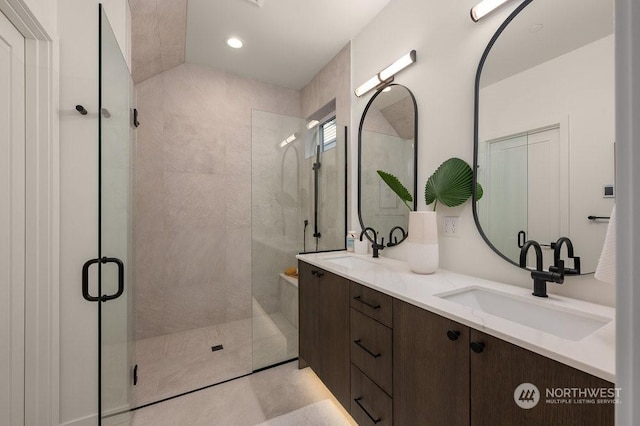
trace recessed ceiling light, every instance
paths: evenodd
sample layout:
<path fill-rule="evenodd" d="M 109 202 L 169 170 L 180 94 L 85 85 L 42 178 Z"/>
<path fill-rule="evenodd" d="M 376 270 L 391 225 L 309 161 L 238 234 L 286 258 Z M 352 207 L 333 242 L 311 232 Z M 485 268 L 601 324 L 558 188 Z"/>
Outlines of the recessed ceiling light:
<path fill-rule="evenodd" d="M 259 7 L 263 7 L 265 0 L 247 0 L 251 3 Z"/>
<path fill-rule="evenodd" d="M 240 39 L 236 37 L 231 37 L 227 39 L 227 45 L 235 49 L 239 49 L 239 48 L 243 47 L 243 41 Z"/>
<path fill-rule="evenodd" d="M 528 30 L 530 31 L 528 32 L 534 33 L 539 31 L 543 28 L 543 24 L 534 24 L 530 26 Z"/>

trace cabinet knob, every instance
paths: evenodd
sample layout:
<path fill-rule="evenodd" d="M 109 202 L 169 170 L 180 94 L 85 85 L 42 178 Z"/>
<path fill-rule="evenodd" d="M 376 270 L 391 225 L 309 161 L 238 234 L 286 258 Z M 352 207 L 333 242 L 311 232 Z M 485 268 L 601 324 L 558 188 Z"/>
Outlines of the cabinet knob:
<path fill-rule="evenodd" d="M 447 336 L 451 341 L 455 341 L 459 338 L 460 334 L 460 332 L 455 330 L 450 330 L 448 331 L 447 332 Z"/>
<path fill-rule="evenodd" d="M 485 347 L 485 344 L 481 342 L 475 341 L 473 342 L 471 342 L 470 347 L 472 351 L 476 353 L 482 353 Z"/>
<path fill-rule="evenodd" d="M 312 275 L 316 275 L 318 277 L 322 277 L 324 274 L 324 272 L 317 270 L 312 270 L 311 273 Z"/>

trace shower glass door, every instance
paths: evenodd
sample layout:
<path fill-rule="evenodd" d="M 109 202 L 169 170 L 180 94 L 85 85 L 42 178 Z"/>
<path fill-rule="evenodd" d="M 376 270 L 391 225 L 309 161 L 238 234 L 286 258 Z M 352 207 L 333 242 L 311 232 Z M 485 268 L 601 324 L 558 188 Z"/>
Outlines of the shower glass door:
<path fill-rule="evenodd" d="M 102 6 L 99 8 L 99 107 L 98 112 L 100 169 L 99 206 L 99 248 L 98 275 L 99 303 L 99 387 L 99 401 L 100 423 L 104 425 L 126 425 L 130 423 L 131 389 L 133 382 L 133 368 L 131 364 L 133 357 L 133 275 L 131 186 L 133 137 L 132 126 L 132 109 L 133 86 L 129 70 Z"/>
<path fill-rule="evenodd" d="M 335 125 L 335 117 L 310 125 L 310 120 L 262 111 L 252 110 L 252 179 L 251 224 L 252 340 L 252 359 L 254 372 L 298 357 L 298 301 L 297 254 L 303 252 L 345 249 L 346 217 L 346 127 Z"/>

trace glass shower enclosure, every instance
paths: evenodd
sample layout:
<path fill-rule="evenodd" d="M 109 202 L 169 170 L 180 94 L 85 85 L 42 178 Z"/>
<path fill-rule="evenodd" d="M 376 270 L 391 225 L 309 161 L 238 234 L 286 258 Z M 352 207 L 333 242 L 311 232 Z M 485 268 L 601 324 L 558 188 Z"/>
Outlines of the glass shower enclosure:
<path fill-rule="evenodd" d="M 99 107 L 97 111 L 99 134 L 99 210 L 98 257 L 85 265 L 87 271 L 92 264 L 96 264 L 98 272 L 98 295 L 84 294 L 98 303 L 99 321 L 99 423 L 107 425 L 124 425 L 130 423 L 132 389 L 134 378 L 133 357 L 134 351 L 133 328 L 133 247 L 132 238 L 133 216 L 131 182 L 133 139 L 133 84 L 129 69 L 101 4 L 99 10 Z"/>
<path fill-rule="evenodd" d="M 175 111 L 153 110 L 160 102 L 149 94 L 170 97 L 169 89 L 180 84 L 189 68 L 180 68 L 162 76 L 162 80 L 174 82 L 152 91 L 145 85 L 133 87 L 130 72 L 104 12 L 100 7 L 99 106 L 97 117 L 99 125 L 100 179 L 98 257 L 87 263 L 87 277 L 97 271 L 98 289 L 87 295 L 99 308 L 99 399 L 100 425 L 123 425 L 132 422 L 132 409 L 209 387 L 298 357 L 298 307 L 296 257 L 299 252 L 344 249 L 346 229 L 346 130 L 329 117 L 313 125 L 304 119 L 253 110 L 251 141 L 229 137 L 227 127 L 214 121 L 197 102 L 184 102 L 192 121 L 175 120 Z M 173 162 L 174 157 L 149 155 L 190 144 L 193 131 L 207 134 L 191 145 L 194 149 L 215 148 L 215 164 L 234 165 L 205 172 L 189 162 Z M 134 92 L 144 120 L 135 135 Z M 250 157 L 251 168 L 243 166 Z"/>
<path fill-rule="evenodd" d="M 261 111 L 253 110 L 252 117 L 252 293 L 253 371 L 298 357 L 298 287 L 296 254 L 303 252 L 345 249 L 346 228 L 346 127 L 336 125 L 335 117 L 315 121 Z"/>

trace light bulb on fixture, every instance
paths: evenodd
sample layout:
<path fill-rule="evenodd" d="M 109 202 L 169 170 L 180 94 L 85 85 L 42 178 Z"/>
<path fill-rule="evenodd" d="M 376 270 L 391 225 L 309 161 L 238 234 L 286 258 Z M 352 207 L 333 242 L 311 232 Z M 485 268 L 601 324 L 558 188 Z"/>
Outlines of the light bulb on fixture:
<path fill-rule="evenodd" d="M 280 141 L 279 147 L 283 148 L 297 139 L 297 135 L 298 134 L 294 133 L 281 142 Z"/>
<path fill-rule="evenodd" d="M 411 50 L 410 52 L 403 56 L 392 64 L 364 83 L 355 90 L 355 95 L 359 97 L 371 90 L 381 85 L 382 83 L 389 84 L 393 79 L 396 74 L 408 66 L 416 62 L 416 50 Z"/>
<path fill-rule="evenodd" d="M 378 86 L 382 81 L 380 79 L 378 75 L 376 75 L 364 83 L 355 90 L 355 95 L 359 97 Z"/>
<path fill-rule="evenodd" d="M 381 81 L 385 81 L 392 77 L 397 73 L 402 70 L 416 61 L 416 52 L 417 51 L 413 50 L 408 53 L 383 70 L 379 73 L 379 77 Z"/>
<path fill-rule="evenodd" d="M 484 0 L 472 8 L 470 12 L 472 21 L 476 22 L 509 0 Z"/>
<path fill-rule="evenodd" d="M 386 92 L 384 93 L 391 91 L 392 89 L 392 87 L 390 86 L 385 87 L 382 91 L 383 92 Z"/>
<path fill-rule="evenodd" d="M 237 49 L 242 48 L 244 43 L 243 42 L 242 40 L 236 37 L 229 37 L 226 42 L 227 42 L 227 45 L 235 49 Z"/>

